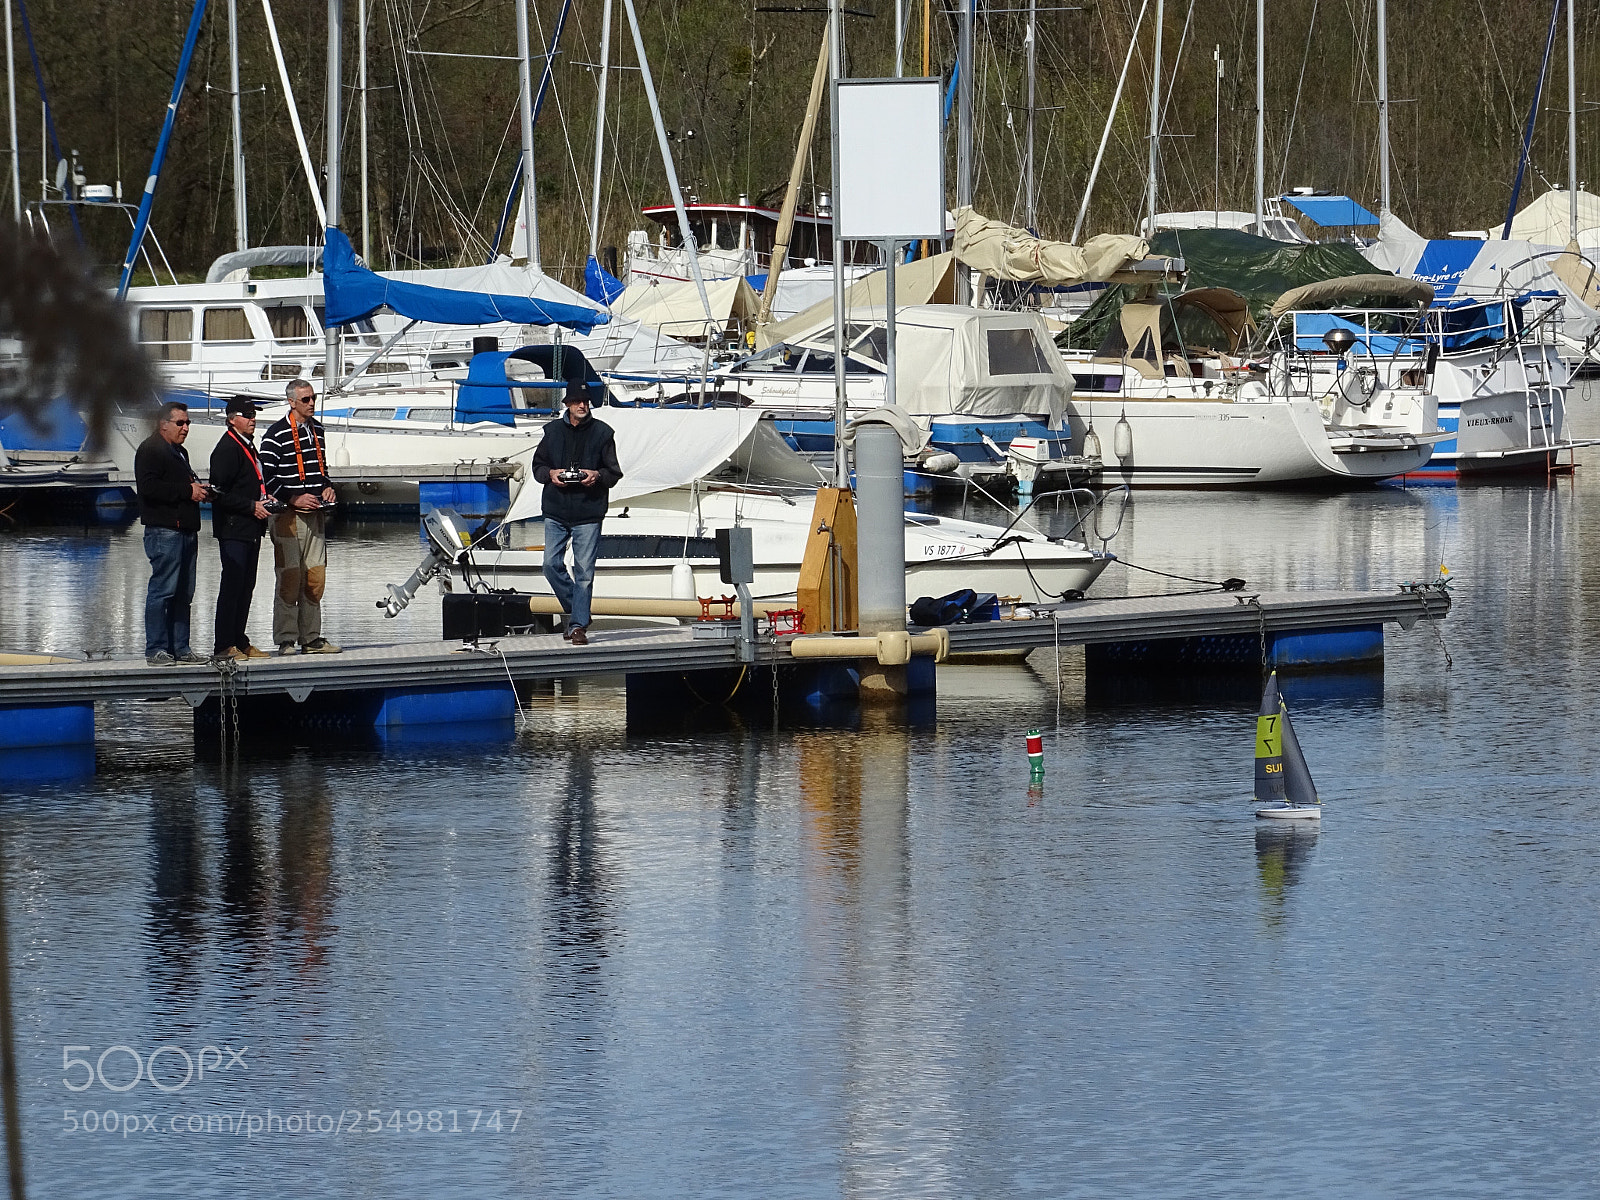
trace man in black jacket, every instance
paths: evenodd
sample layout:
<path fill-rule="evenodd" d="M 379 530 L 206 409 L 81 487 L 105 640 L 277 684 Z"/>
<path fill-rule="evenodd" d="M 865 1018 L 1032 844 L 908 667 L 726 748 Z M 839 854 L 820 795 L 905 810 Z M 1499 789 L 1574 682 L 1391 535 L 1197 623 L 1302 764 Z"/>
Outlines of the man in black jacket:
<path fill-rule="evenodd" d="M 144 547 L 152 569 L 145 609 L 145 654 L 148 665 L 204 664 L 207 660 L 193 653 L 189 643 L 190 611 L 195 587 L 201 502 L 206 498 L 206 489 L 193 472 L 183 444 L 189 432 L 190 420 L 186 404 L 168 401 L 161 406 L 156 431 L 136 449 L 135 479 L 144 533 Z"/>
<path fill-rule="evenodd" d="M 533 457 L 533 477 L 544 486 L 542 503 L 545 531 L 542 572 L 566 615 L 565 637 L 577 646 L 587 644 L 594 571 L 598 553 L 601 528 L 608 504 L 608 490 L 622 479 L 612 427 L 592 417 L 587 389 L 574 387 L 565 393 L 565 416 L 545 425 L 543 437 Z M 565 560 L 569 541 L 573 552 L 573 568 L 569 576 Z"/>
<path fill-rule="evenodd" d="M 228 401 L 226 408 L 227 428 L 212 453 L 209 466 L 213 511 L 213 528 L 221 558 L 221 576 L 214 626 L 214 657 L 238 660 L 269 657 L 266 652 L 251 645 L 246 629 L 257 574 L 260 545 L 267 528 L 269 513 L 263 468 L 253 441 L 257 407 L 248 398 L 236 396 Z"/>

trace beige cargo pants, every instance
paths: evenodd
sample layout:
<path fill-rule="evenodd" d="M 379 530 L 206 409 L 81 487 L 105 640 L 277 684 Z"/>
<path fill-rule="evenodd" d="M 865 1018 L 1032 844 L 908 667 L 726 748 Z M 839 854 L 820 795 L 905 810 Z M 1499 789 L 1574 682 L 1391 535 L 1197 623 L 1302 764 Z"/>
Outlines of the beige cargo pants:
<path fill-rule="evenodd" d="M 324 593 L 326 577 L 326 514 L 318 512 L 307 513 L 291 510 L 274 516 L 271 524 L 276 584 L 273 609 L 273 634 L 276 647 L 295 642 L 303 647 L 321 637 L 320 603 Z"/>

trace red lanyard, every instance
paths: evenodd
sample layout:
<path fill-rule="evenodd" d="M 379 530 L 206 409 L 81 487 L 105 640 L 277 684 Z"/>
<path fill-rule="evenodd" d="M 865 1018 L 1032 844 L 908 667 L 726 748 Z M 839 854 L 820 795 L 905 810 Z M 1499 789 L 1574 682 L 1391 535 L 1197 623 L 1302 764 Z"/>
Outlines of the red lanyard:
<path fill-rule="evenodd" d="M 254 469 L 257 476 L 261 496 L 265 498 L 266 492 L 262 468 L 258 458 L 252 447 L 237 435 L 236 431 L 230 427 L 226 432 L 241 446 Z"/>

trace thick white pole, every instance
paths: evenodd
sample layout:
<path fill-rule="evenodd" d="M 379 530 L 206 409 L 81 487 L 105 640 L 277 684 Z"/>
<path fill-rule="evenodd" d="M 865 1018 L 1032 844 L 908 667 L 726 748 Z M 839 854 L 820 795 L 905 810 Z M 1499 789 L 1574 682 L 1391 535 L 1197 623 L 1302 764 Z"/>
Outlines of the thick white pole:
<path fill-rule="evenodd" d="M 633 0 L 623 0 L 654 126 L 689 268 L 706 316 L 708 347 L 710 339 L 715 335 L 714 320 L 698 259 L 698 246 L 688 219 L 665 128 Z"/>
<path fill-rule="evenodd" d="M 1154 42 L 1154 62 L 1152 72 L 1151 106 L 1147 177 L 1147 201 L 1149 218 L 1148 233 L 1153 236 L 1158 209 L 1157 178 L 1159 155 L 1161 75 L 1162 65 L 1162 43 L 1164 23 L 1164 0 L 1157 0 Z"/>
<path fill-rule="evenodd" d="M 832 211 L 832 269 L 834 374 L 835 378 L 834 485 L 841 489 L 849 487 L 849 473 L 844 437 L 847 421 L 844 318 L 845 314 L 843 244 L 838 235 L 838 190 L 840 181 L 839 84 L 842 72 L 842 22 L 839 0 L 829 0 L 829 50 L 831 181 L 834 193 Z M 964 79 L 968 64 L 963 60 L 961 67 Z"/>
<path fill-rule="evenodd" d="M 358 0 L 359 86 L 360 166 L 362 250 L 363 260 L 370 266 L 372 261 L 370 229 L 369 190 L 368 110 L 367 32 L 367 11 L 366 0 Z"/>
<path fill-rule="evenodd" d="M 327 223 L 327 212 L 323 198 L 318 188 L 318 178 L 310 156 L 308 144 L 299 117 L 297 106 L 278 35 L 270 0 L 261 0 L 267 28 L 295 139 L 319 224 L 324 227 Z"/>
<path fill-rule="evenodd" d="M 1214 214 L 1220 217 L 1220 112 L 1221 90 L 1225 70 L 1224 61 L 1220 54 L 1220 43 L 1214 47 L 1215 78 L 1214 122 Z"/>
<path fill-rule="evenodd" d="M 230 96 L 233 147 L 232 164 L 236 250 L 243 251 L 249 247 L 246 196 L 245 163 L 242 141 L 242 121 L 239 70 L 237 0 L 228 0 Z"/>
<path fill-rule="evenodd" d="M 527 0 L 515 0 L 516 31 L 519 78 L 523 219 L 527 237 L 526 250 L 528 264 L 537 270 L 541 266 L 534 208 L 533 109 L 530 51 L 527 10 Z"/>
<path fill-rule="evenodd" d="M 603 159 L 610 44 L 612 20 L 612 0 L 604 0 L 601 45 L 593 178 L 588 254 L 589 258 L 597 258 L 601 207 L 601 171 Z"/>
<path fill-rule="evenodd" d="M 1264 66 L 1265 46 L 1264 28 L 1265 0 L 1257 0 L 1256 25 L 1255 173 L 1254 203 L 1255 231 L 1259 237 L 1264 235 L 1265 200 Z"/>
<path fill-rule="evenodd" d="M 1389 107 L 1387 65 L 1386 0 L 1377 0 L 1378 94 L 1380 189 L 1379 211 L 1380 221 L 1389 215 L 1391 206 L 1389 135 Z"/>
<path fill-rule="evenodd" d="M 1579 220 L 1578 205 L 1577 140 L 1577 94 L 1575 76 L 1575 0 L 1566 0 L 1567 35 L 1569 124 L 1568 135 L 1570 236 L 1573 241 L 1577 241 Z"/>
<path fill-rule="evenodd" d="M 22 219 L 22 205 L 20 185 L 20 154 L 16 108 L 15 59 L 14 51 L 11 0 L 3 0 L 5 7 L 5 35 L 7 63 L 8 110 L 10 147 L 10 170 L 14 220 L 20 226 Z"/>
<path fill-rule="evenodd" d="M 975 72 L 974 33 L 974 12 L 976 0 L 962 0 L 958 56 L 959 73 L 958 88 L 957 189 L 957 208 L 971 206 L 973 197 L 973 84 Z M 971 272 L 958 263 L 956 300 L 959 305 L 973 303 Z"/>
<path fill-rule="evenodd" d="M 904 0 L 895 0 L 895 77 L 902 77 L 904 73 L 904 47 L 905 23 Z"/>
<path fill-rule="evenodd" d="M 342 0 L 328 0 L 327 92 L 326 191 L 327 229 L 337 229 L 341 224 L 340 157 L 340 139 L 342 108 Z M 339 388 L 342 378 L 342 333 L 339 327 L 325 323 L 325 349 L 324 378 L 325 394 L 331 394 Z"/>
<path fill-rule="evenodd" d="M 1081 201 L 1071 236 L 1073 242 L 1077 241 L 1085 222 L 1087 210 L 1104 156 L 1120 102 L 1120 98 L 1128 75 L 1144 16 L 1148 8 L 1149 0 L 1144 0 L 1131 32 L 1128 50 L 1111 102 L 1102 136 Z"/>

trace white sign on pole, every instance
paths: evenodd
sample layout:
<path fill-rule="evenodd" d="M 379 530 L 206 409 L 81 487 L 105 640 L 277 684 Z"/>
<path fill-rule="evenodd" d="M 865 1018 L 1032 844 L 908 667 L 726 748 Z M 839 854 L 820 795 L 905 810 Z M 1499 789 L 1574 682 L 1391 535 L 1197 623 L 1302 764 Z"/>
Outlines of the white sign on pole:
<path fill-rule="evenodd" d="M 941 80 L 932 78 L 844 79 L 837 83 L 840 178 L 836 181 L 834 201 L 834 232 L 837 239 L 878 241 L 943 238 L 946 218 L 944 187 Z"/>

